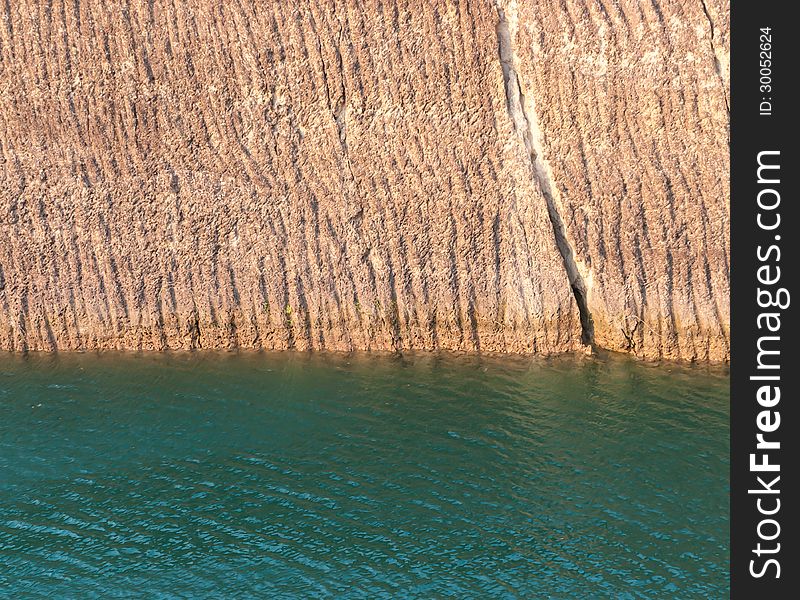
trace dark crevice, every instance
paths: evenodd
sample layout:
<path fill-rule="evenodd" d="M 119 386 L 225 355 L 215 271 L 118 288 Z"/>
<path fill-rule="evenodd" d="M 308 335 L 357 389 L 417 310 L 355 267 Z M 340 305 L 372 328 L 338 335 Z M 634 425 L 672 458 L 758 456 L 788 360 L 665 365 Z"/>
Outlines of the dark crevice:
<path fill-rule="evenodd" d="M 499 21 L 497 27 L 498 45 L 506 92 L 507 107 L 516 131 L 521 136 L 530 159 L 534 179 L 538 186 L 546 202 L 556 244 L 562 258 L 564 266 L 579 312 L 582 333 L 581 340 L 584 345 L 594 345 L 594 324 L 587 300 L 588 293 L 586 283 L 578 267 L 575 257 L 575 252 L 569 241 L 564 222 L 559 211 L 558 191 L 542 152 L 541 134 L 535 113 L 529 114 L 522 85 L 514 64 L 514 50 L 509 21 L 504 10 L 498 6 Z"/>
<path fill-rule="evenodd" d="M 581 340 L 584 345 L 592 345 L 594 342 L 594 325 L 591 313 L 590 313 L 584 292 L 574 284 L 572 290 L 578 306 L 582 331 Z"/>

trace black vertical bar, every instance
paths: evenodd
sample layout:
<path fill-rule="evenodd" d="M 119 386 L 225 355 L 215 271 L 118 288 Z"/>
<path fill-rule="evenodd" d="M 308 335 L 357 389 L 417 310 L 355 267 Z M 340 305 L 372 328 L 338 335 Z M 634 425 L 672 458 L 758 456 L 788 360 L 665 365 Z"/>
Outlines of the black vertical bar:
<path fill-rule="evenodd" d="M 793 292 L 800 293 L 796 286 L 798 254 L 795 207 L 798 202 L 796 150 L 789 142 L 790 130 L 797 127 L 794 116 L 799 101 L 794 96 L 798 34 L 791 16 L 792 2 L 739 2 L 732 6 L 731 37 L 731 186 L 732 245 L 731 470 L 731 586 L 733 598 L 800 598 L 800 560 L 795 511 L 799 510 L 797 460 L 799 448 L 797 373 L 800 368 L 794 359 L 797 332 Z"/>

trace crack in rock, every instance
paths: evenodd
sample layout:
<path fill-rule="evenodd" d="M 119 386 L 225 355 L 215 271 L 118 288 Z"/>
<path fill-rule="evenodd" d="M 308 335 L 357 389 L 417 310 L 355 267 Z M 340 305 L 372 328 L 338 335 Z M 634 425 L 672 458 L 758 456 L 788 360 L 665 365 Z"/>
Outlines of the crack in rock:
<path fill-rule="evenodd" d="M 728 96 L 725 87 L 725 74 L 723 71 L 722 60 L 718 51 L 715 40 L 716 34 L 716 30 L 714 22 L 710 14 L 705 0 L 701 0 L 702 8 L 710 28 L 710 44 L 714 60 L 715 71 L 721 82 L 724 101 L 728 115 L 730 115 L 730 108 Z"/>
<path fill-rule="evenodd" d="M 545 199 L 557 247 L 562 257 L 564 265 L 579 311 L 582 332 L 581 340 L 584 345 L 594 345 L 594 330 L 593 319 L 588 306 L 588 291 L 586 282 L 578 267 L 575 257 L 575 252 L 568 239 L 565 225 L 559 210 L 560 202 L 559 191 L 553 180 L 552 172 L 544 157 L 541 131 L 535 111 L 526 99 L 518 72 L 515 66 L 516 56 L 512 39 L 511 28 L 516 29 L 516 16 L 515 3 L 513 1 L 508 15 L 500 5 L 496 3 L 499 18 L 497 29 L 499 55 L 503 73 L 508 111 L 514 124 L 515 129 L 522 139 L 530 159 L 534 179 Z"/>

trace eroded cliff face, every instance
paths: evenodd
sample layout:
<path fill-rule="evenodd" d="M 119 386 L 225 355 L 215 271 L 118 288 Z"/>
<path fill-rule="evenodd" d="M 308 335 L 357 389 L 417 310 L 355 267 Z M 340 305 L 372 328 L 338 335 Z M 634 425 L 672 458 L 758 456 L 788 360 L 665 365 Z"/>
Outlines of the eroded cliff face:
<path fill-rule="evenodd" d="M 649 357 L 725 360 L 729 354 L 727 10 L 712 3 L 450 1 L 214 2 L 207 0 L 41 3 L 23 0 L 0 8 L 0 348 L 15 350 L 216 348 L 417 349 L 552 353 L 581 349 L 587 341 Z"/>
<path fill-rule="evenodd" d="M 599 346 L 630 351 L 644 357 L 724 360 L 729 357 L 730 275 L 728 5 L 715 0 L 642 2 L 627 0 L 611 3 L 542 0 L 535 2 L 508 2 L 508 20 L 516 24 L 517 68 L 541 137 L 543 160 L 550 168 L 556 205 L 564 223 L 593 319 L 595 339 Z"/>

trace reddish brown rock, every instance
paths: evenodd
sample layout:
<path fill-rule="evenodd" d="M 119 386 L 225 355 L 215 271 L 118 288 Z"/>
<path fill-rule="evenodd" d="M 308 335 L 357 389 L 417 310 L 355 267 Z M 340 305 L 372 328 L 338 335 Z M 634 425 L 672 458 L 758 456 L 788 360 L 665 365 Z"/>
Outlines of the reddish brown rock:
<path fill-rule="evenodd" d="M 724 6 L 656 5 L 470 1 L 213 2 L 206 0 L 51 3 L 24 1 L 0 5 L 0 346 L 12 350 L 217 348 L 422 349 L 547 353 L 577 350 L 593 331 L 598 345 L 649 356 L 724 360 L 728 355 L 727 54 Z"/>
<path fill-rule="evenodd" d="M 499 2 L 514 57 L 513 66 L 522 96 L 541 185 L 563 227 L 567 254 L 574 257 L 573 282 L 585 297 L 593 322 L 595 344 L 607 348 L 628 351 L 644 357 L 698 360 L 729 360 L 730 229 L 729 188 L 728 11 L 725 2 L 662 0 L 655 2 L 515 2 Z"/>

